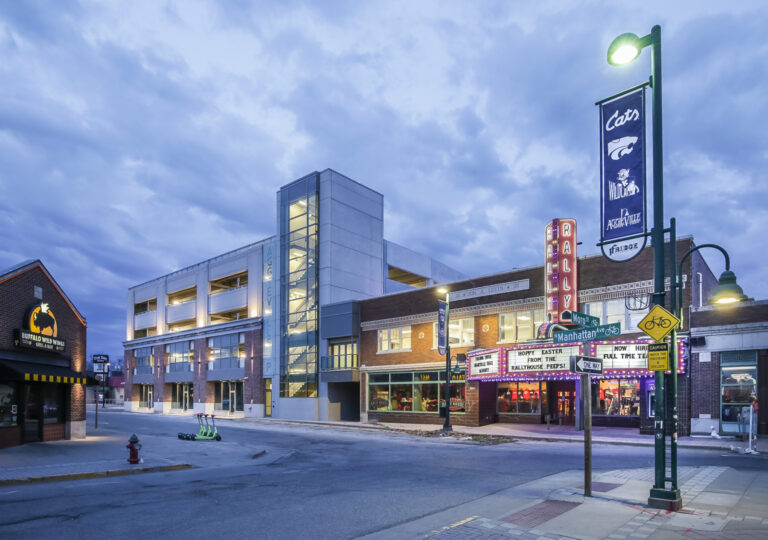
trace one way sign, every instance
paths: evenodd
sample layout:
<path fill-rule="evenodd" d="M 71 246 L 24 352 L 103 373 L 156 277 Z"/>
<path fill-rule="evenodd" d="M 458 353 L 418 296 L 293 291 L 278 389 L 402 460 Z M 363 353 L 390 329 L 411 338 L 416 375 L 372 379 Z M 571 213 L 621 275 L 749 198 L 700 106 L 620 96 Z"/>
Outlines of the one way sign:
<path fill-rule="evenodd" d="M 603 374 L 603 363 L 601 358 L 590 357 L 586 356 L 570 356 L 570 370 L 572 373 L 587 374 Z"/>

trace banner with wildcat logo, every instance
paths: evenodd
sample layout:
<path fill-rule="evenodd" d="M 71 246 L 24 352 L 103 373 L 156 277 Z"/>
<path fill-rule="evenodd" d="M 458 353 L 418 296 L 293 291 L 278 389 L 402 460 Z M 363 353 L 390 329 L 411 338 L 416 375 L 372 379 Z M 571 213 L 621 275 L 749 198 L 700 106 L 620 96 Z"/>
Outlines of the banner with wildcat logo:
<path fill-rule="evenodd" d="M 645 246 L 646 238 L 642 237 L 626 240 L 629 236 L 645 234 L 646 230 L 645 97 L 645 85 L 597 103 L 600 108 L 601 142 L 601 246 L 605 255 L 614 260 L 627 260 L 637 254 Z"/>

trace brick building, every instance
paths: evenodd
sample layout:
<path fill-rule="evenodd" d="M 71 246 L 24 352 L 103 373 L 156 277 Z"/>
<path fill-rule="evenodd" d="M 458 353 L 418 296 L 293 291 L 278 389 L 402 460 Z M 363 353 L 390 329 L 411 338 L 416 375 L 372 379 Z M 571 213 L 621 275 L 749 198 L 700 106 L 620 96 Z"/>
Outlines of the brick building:
<path fill-rule="evenodd" d="M 578 421 L 579 383 L 569 371 L 568 360 L 571 354 L 603 357 L 605 373 L 592 379 L 593 425 L 635 427 L 645 434 L 652 431 L 652 405 L 655 394 L 653 372 L 647 370 L 647 337 L 637 330 L 637 324 L 648 312 L 648 299 L 653 289 L 652 250 L 649 246 L 631 262 L 614 263 L 601 256 L 578 257 L 566 265 L 561 252 L 560 267 L 570 267 L 569 281 L 560 275 L 560 292 L 567 289 L 573 298 L 557 297 L 549 264 L 451 283 L 446 287 L 450 292 L 450 352 L 469 354 L 468 364 L 453 368 L 450 393 L 451 422 L 460 425 L 481 425 L 494 422 L 545 423 L 548 415 L 552 421 L 570 425 Z M 361 418 L 368 421 L 442 423 L 438 410 L 445 404 L 444 391 L 445 358 L 437 350 L 437 309 L 440 296 L 435 286 L 418 290 L 387 295 L 359 302 L 360 326 Z M 552 321 L 565 322 L 551 316 L 568 301 L 570 309 L 596 316 L 602 324 L 619 323 L 621 332 L 614 339 L 597 342 L 552 344 Z M 700 305 L 718 282 L 697 251 L 683 263 L 683 306 Z M 688 367 L 687 324 L 686 320 L 678 338 L 680 434 L 689 434 L 691 374 Z M 694 245 L 692 238 L 681 238 L 677 244 L 678 258 Z"/>
<path fill-rule="evenodd" d="M 86 321 L 42 263 L 36 260 L 25 262 L 0 273 L 0 448 L 31 442 L 85 437 L 85 383 Z"/>
<path fill-rule="evenodd" d="M 696 384 L 692 387 L 691 410 L 691 423 L 693 433 L 709 433 L 713 430 L 723 434 L 733 434 L 747 430 L 748 418 L 745 412 L 749 405 L 751 397 L 768 399 L 768 301 L 752 301 L 727 307 L 703 306 L 692 310 L 690 317 L 692 322 L 691 339 L 691 375 Z M 758 411 L 758 433 L 768 435 L 768 412 L 763 405 Z"/>

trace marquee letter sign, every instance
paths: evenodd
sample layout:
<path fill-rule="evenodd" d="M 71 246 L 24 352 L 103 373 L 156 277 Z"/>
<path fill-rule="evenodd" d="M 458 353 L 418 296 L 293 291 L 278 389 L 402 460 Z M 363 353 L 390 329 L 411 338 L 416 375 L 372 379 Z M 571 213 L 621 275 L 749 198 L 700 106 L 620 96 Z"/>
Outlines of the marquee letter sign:
<path fill-rule="evenodd" d="M 563 311 L 575 311 L 577 307 L 577 252 L 576 219 L 555 219 L 546 226 L 546 246 L 545 287 L 547 318 L 547 322 L 570 322 L 570 318 L 563 318 Z"/>

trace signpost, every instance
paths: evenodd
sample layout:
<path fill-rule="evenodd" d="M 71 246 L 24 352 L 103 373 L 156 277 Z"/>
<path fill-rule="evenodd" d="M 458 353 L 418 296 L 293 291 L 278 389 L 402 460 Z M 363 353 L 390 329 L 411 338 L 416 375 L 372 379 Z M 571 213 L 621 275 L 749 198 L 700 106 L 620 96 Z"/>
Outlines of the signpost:
<path fill-rule="evenodd" d="M 554 343 L 563 343 L 598 340 L 615 337 L 621 334 L 621 323 L 612 323 L 610 324 L 572 330 L 562 331 L 556 331 L 553 335 L 553 339 Z"/>
<path fill-rule="evenodd" d="M 92 359 L 95 374 L 101 375 L 102 391 L 102 404 L 105 408 L 105 386 L 109 371 L 109 356 L 105 354 L 93 354 Z M 94 420 L 95 422 L 94 429 L 98 429 L 98 392 L 95 392 L 95 416 Z M 98 375 L 95 377 L 99 378 Z"/>
<path fill-rule="evenodd" d="M 602 359 L 585 356 L 570 356 L 571 367 L 570 371 L 581 375 L 580 382 L 580 392 L 582 397 L 584 425 L 584 446 L 585 462 L 584 497 L 591 497 L 591 472 L 592 468 L 591 445 L 591 389 L 590 374 L 602 374 L 603 370 L 603 366 Z"/>

